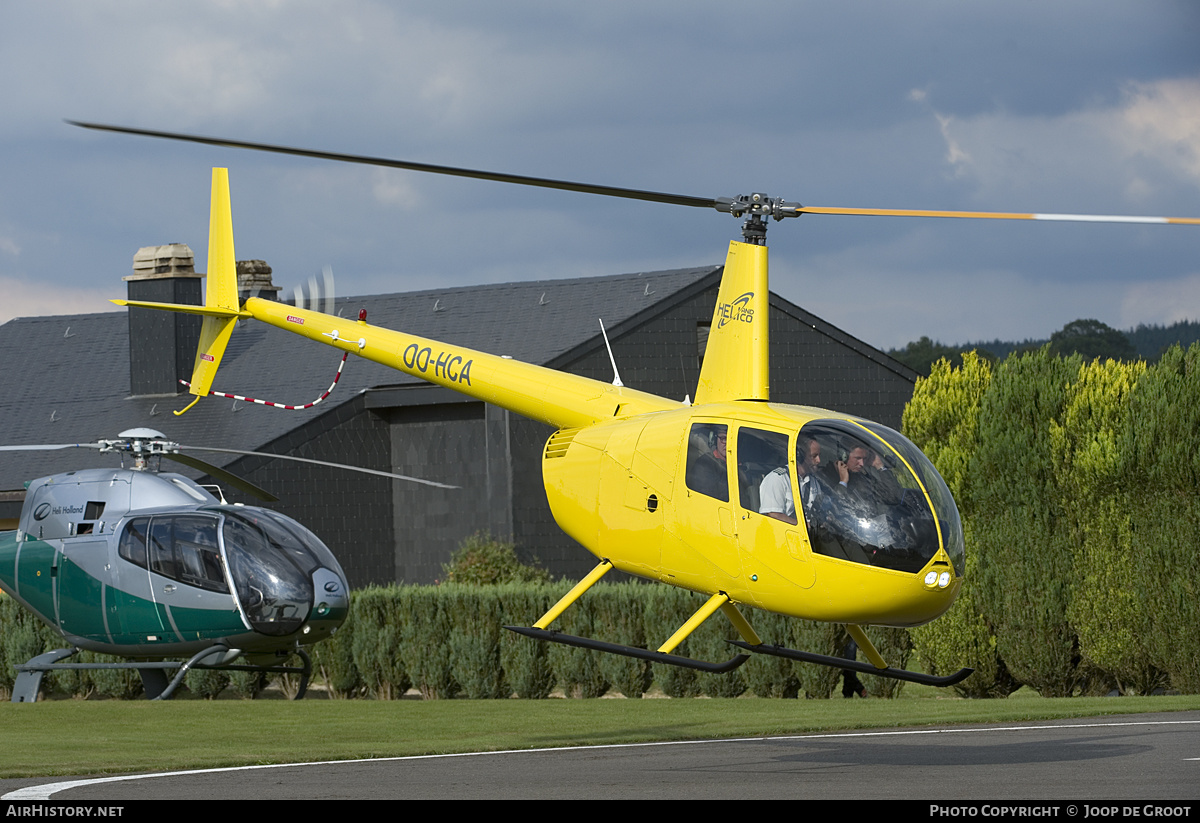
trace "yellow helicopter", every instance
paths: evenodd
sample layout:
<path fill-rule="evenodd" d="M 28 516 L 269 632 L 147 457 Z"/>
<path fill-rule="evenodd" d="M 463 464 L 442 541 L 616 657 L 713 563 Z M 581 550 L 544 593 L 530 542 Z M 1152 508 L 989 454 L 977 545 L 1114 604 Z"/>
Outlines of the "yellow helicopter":
<path fill-rule="evenodd" d="M 249 317 L 556 427 L 542 451 L 543 478 L 550 509 L 561 528 L 599 559 L 599 565 L 531 627 L 507 627 L 534 638 L 712 672 L 731 671 L 750 657 L 743 652 L 724 662 L 707 662 L 672 654 L 689 635 L 719 609 L 737 630 L 740 649 L 937 686 L 953 685 L 972 673 L 968 668 L 942 677 L 889 667 L 862 629 L 869 625 L 908 627 L 930 622 L 950 608 L 962 584 L 964 553 L 962 526 L 951 493 L 928 459 L 900 433 L 868 420 L 823 409 L 771 403 L 768 378 L 768 289 L 767 222 L 808 213 L 1116 222 L 1200 224 L 1196 219 L 808 207 L 757 193 L 733 198 L 702 198 L 150 130 L 68 121 L 86 128 L 712 209 L 745 218 L 741 240 L 729 247 L 694 402 L 668 399 L 623 386 L 617 375 L 610 384 L 367 324 L 365 308 L 356 321 L 253 297 L 238 299 L 227 170 L 213 169 L 206 304 L 195 306 L 116 300 L 117 304 L 200 314 L 204 320 L 190 391 L 196 398 L 179 415 L 208 394 L 236 320 Z M 704 605 L 654 651 L 563 634 L 550 628 L 554 620 L 613 568 L 708 596 Z M 842 623 L 868 659 L 862 662 L 765 644 L 741 612 L 740 604 L 804 619 Z"/>

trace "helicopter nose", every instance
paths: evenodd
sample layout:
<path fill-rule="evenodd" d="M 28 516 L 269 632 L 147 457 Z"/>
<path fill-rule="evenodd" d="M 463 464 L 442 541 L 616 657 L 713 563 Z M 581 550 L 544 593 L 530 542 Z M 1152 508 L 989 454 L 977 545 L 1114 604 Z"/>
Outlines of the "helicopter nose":
<path fill-rule="evenodd" d="M 339 625 L 348 614 L 350 601 L 348 584 L 345 579 L 330 569 L 320 568 L 313 573 L 314 595 L 313 607 L 310 616 L 310 621 L 334 621 Z"/>

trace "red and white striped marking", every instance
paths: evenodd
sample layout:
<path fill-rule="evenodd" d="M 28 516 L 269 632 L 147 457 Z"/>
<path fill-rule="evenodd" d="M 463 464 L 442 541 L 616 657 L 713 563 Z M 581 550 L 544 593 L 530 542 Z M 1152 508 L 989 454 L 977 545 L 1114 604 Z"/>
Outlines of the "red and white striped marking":
<path fill-rule="evenodd" d="M 340 379 L 341 374 L 348 356 L 349 352 L 345 352 L 340 362 L 335 377 L 327 390 L 314 400 L 302 405 L 289 405 L 228 393 L 213 390 L 209 390 L 209 395 L 223 397 L 275 408 L 290 410 L 303 410 L 313 407 L 321 402 L 331 394 Z M 190 387 L 190 382 L 179 380 L 184 385 Z"/>

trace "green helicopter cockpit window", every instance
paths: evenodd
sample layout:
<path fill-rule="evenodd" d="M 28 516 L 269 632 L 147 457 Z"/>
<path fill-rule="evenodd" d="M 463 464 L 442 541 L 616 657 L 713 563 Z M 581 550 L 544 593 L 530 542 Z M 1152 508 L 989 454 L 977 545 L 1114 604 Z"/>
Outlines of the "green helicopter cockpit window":
<path fill-rule="evenodd" d="M 958 513 L 943 481 L 923 454 L 900 434 L 879 424 L 820 419 L 802 427 L 800 434 L 817 442 L 822 457 L 819 469 L 812 473 L 817 485 L 813 508 L 805 508 L 813 550 L 826 556 L 907 572 L 919 572 L 943 545 L 959 575 L 963 570 L 963 538 Z"/>
<path fill-rule="evenodd" d="M 225 518 L 223 529 L 224 546 L 239 603 L 252 627 L 263 634 L 281 636 L 293 633 L 303 625 L 312 607 L 314 594 L 311 572 L 317 565 L 313 554 L 296 534 L 282 524 L 281 519 L 256 509 L 238 510 L 222 507 Z"/>

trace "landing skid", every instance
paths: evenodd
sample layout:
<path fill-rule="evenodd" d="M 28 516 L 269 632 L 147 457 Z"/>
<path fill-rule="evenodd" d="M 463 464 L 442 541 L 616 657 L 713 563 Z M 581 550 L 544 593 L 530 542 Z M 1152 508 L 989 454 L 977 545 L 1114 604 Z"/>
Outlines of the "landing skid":
<path fill-rule="evenodd" d="M 752 645 L 742 641 L 729 641 L 734 645 L 759 654 L 764 654 L 846 670 L 938 687 L 945 687 L 957 684 L 974 672 L 972 668 L 964 668 L 953 674 L 941 677 L 889 667 L 881 668 L 865 662 L 807 652 L 769 644 Z"/>
<path fill-rule="evenodd" d="M 939 677 L 889 667 L 860 625 L 845 623 L 846 630 L 870 662 L 860 663 L 854 660 L 800 651 L 780 646 L 764 644 L 727 594 L 717 591 L 656 651 L 569 635 L 547 628 L 555 619 L 613 567 L 609 559 L 602 559 L 600 563 L 530 627 L 505 626 L 505 628 L 535 639 L 616 654 L 638 659 L 718 674 L 735 670 L 749 659 L 749 654 L 740 654 L 723 663 L 711 663 L 671 654 L 701 624 L 718 610 L 723 612 L 742 639 L 730 643 L 750 652 L 774 656 L 938 687 L 950 686 L 962 681 L 972 673 L 974 669 L 964 668 L 949 676 Z"/>
<path fill-rule="evenodd" d="M 214 646 L 200 652 L 187 661 L 132 661 L 121 663 L 62 663 L 56 662 L 78 653 L 78 648 L 54 650 L 35 657 L 26 663 L 14 666 L 18 673 L 13 688 L 11 702 L 35 702 L 44 673 L 60 670 L 136 669 L 142 678 L 147 698 L 151 700 L 165 700 L 169 698 L 191 669 L 211 669 L 249 671 L 300 675 L 300 683 L 295 699 L 299 700 L 305 695 L 311 674 L 311 661 L 304 649 L 296 648 L 293 653 L 301 658 L 302 666 L 258 666 L 242 664 L 224 664 L 206 665 L 201 661 L 212 656 L 228 654 L 230 650 L 223 646 Z M 166 669 L 180 669 L 169 682 L 165 673 Z"/>
<path fill-rule="evenodd" d="M 505 626 L 504 628 L 535 639 L 615 654 L 633 658 L 716 674 L 722 674 L 735 670 L 749 659 L 751 655 L 739 654 L 724 663 L 713 663 L 647 649 L 611 643 L 565 634 L 558 631 L 518 626 Z"/>

